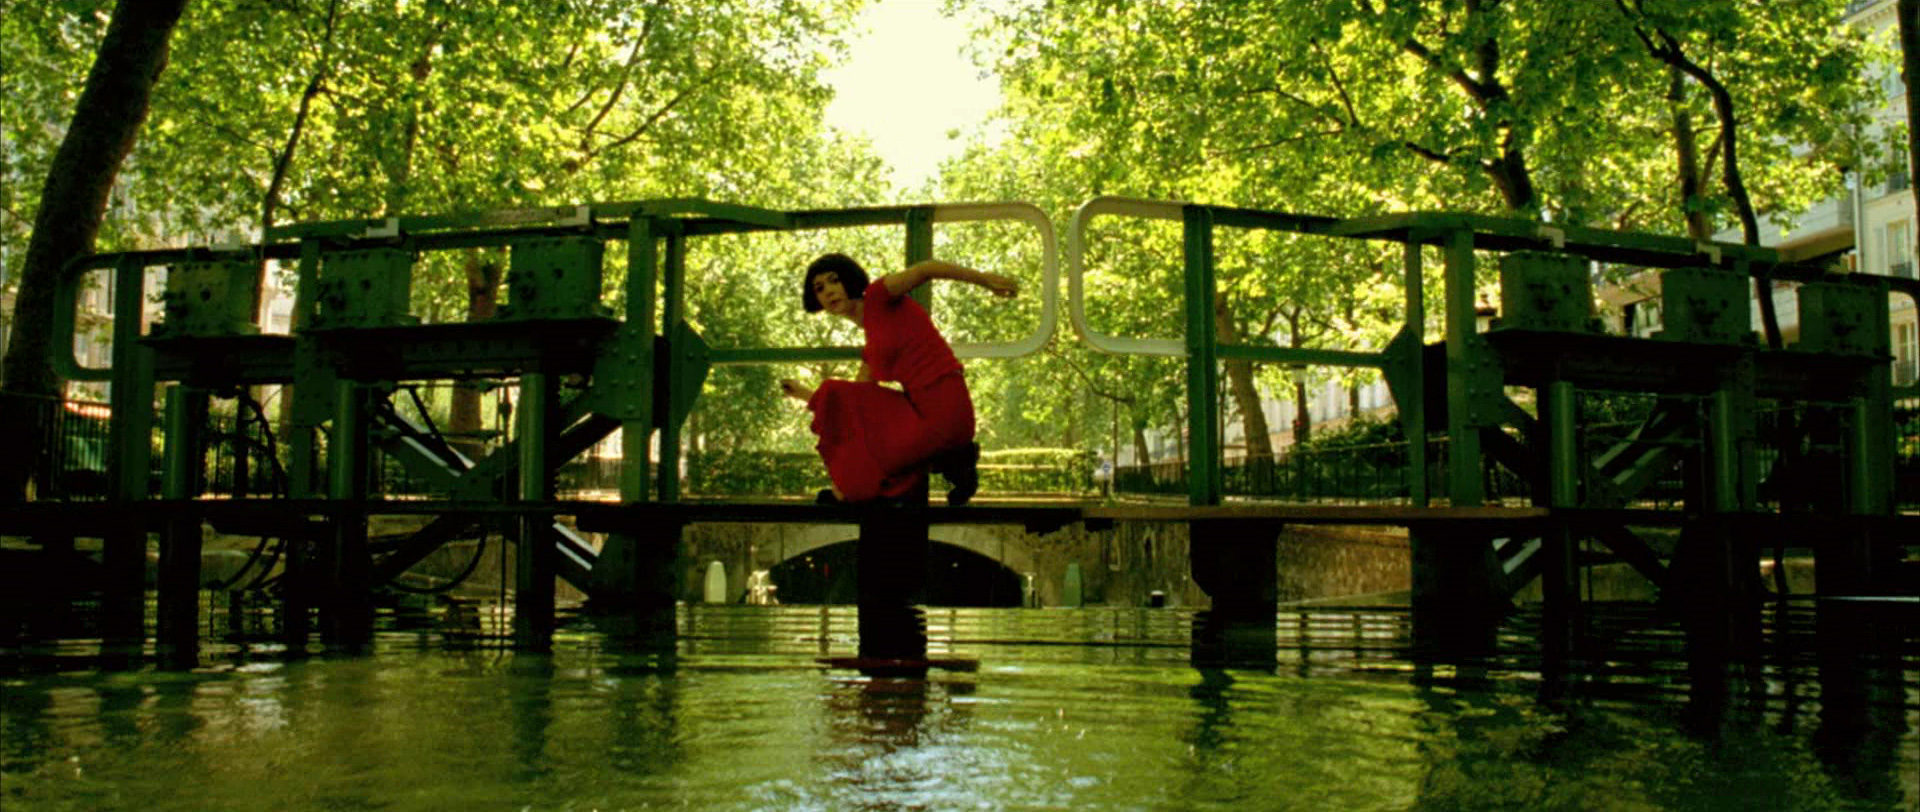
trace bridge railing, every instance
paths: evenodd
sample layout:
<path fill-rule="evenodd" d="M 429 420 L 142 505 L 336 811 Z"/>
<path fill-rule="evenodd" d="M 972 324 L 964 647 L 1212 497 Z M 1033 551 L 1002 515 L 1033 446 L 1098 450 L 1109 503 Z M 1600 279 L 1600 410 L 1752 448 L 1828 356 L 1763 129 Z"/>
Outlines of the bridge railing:
<path fill-rule="evenodd" d="M 1785 396 L 1818 408 L 1848 413 L 1858 451 L 1851 461 L 1860 511 L 1888 510 L 1878 484 L 1892 478 L 1895 431 L 1887 417 L 1890 398 L 1920 395 L 1914 387 L 1891 387 L 1885 367 L 1869 368 L 1887 345 L 1886 311 L 1874 303 L 1920 294 L 1920 281 L 1868 275 L 1835 275 L 1813 266 L 1795 264 L 1768 248 L 1466 214 L 1435 212 L 1341 219 L 1173 202 L 1104 197 L 1089 201 L 1075 214 L 1066 239 L 1070 321 L 1084 344 L 1108 353 L 1184 357 L 1187 367 L 1187 495 L 1193 504 L 1217 504 L 1225 493 L 1219 376 L 1220 361 L 1255 361 L 1301 366 L 1375 366 L 1384 373 L 1408 437 L 1425 437 L 1430 412 L 1451 441 L 1443 491 L 1450 505 L 1471 507 L 1499 497 L 1481 474 L 1491 458 L 1530 469 L 1551 504 L 1573 506 L 1582 499 L 1575 379 L 1642 392 L 1694 392 L 1704 380 L 1679 381 L 1672 366 L 1663 382 L 1641 387 L 1631 376 L 1590 366 L 1570 377 L 1555 361 L 1527 356 L 1529 336 L 1548 336 L 1544 347 L 1570 346 L 1591 333 L 1592 304 L 1551 291 L 1558 268 L 1589 269 L 1595 264 L 1662 270 L 1684 269 L 1715 286 L 1748 279 L 1808 284 L 1812 312 L 1801 313 L 1800 347 L 1762 357 L 1772 390 L 1760 397 Z M 1396 338 L 1378 353 L 1222 343 L 1216 335 L 1214 233 L 1221 227 L 1398 243 L 1404 247 L 1404 319 Z M 1182 229 L 1183 337 L 1178 339 L 1108 336 L 1092 325 L 1085 271 L 1089 224 L 1102 216 L 1178 222 Z M 1695 364 L 1722 349 L 1738 354 L 1751 339 L 1744 317 L 1733 330 L 1716 319 L 1721 312 L 1745 313 L 1744 301 L 1721 308 L 1717 302 L 1689 315 L 1670 314 L 1671 355 Z M 1502 282 L 1511 270 L 1518 285 L 1503 286 L 1504 317 L 1525 316 L 1492 329 L 1482 323 L 1478 255 L 1501 255 Z M 1430 246 L 1442 254 L 1441 341 L 1428 356 L 1422 251 Z M 1805 391 L 1792 390 L 1806 361 L 1824 354 L 1859 370 L 1848 383 L 1805 383 Z M 1425 506 L 1438 480 L 1430 474 L 1425 443 L 1408 447 L 1407 478 L 1411 503 Z M 1506 386 L 1533 386 L 1555 386 L 1565 406 L 1533 414 L 1502 391 Z M 1727 437 L 1738 417 L 1714 417 L 1706 424 L 1717 454 L 1744 454 Z M 1718 384 L 1721 406 L 1757 395 L 1752 385 Z M 1572 349 L 1595 360 L 1626 348 L 1623 343 Z M 1745 463 L 1723 458 L 1713 463 L 1720 472 L 1769 463 L 1756 457 Z M 1716 497 L 1740 502 L 1748 496 L 1719 482 Z M 1686 290 L 1717 297 L 1720 289 L 1689 281 Z M 1510 442 L 1515 428 L 1528 435 L 1537 446 Z M 1539 366 L 1518 372 L 1505 368 L 1508 359 Z M 1491 337 L 1504 331 L 1511 340 L 1496 351 Z M 1681 293 L 1676 309 L 1694 300 Z M 1580 324 L 1569 313 L 1585 310 Z"/>
<path fill-rule="evenodd" d="M 905 228 L 907 264 L 933 257 L 934 227 L 942 223 L 1010 222 L 1029 226 L 1041 247 L 1040 316 L 1031 333 L 1017 340 L 996 342 L 956 342 L 951 346 L 960 358 L 1019 358 L 1039 351 L 1052 336 L 1057 323 L 1059 260 L 1054 226 L 1044 212 L 1031 204 L 1020 202 L 967 202 L 877 207 L 857 209 L 795 211 L 786 214 L 788 222 L 782 231 L 804 231 L 896 224 Z M 858 346 L 832 347 L 749 347 L 713 348 L 710 361 L 716 365 L 785 363 L 824 360 L 851 360 L 859 358 Z M 710 226 L 690 224 L 689 235 L 697 235 L 772 230 L 737 226 Z"/>
<path fill-rule="evenodd" d="M 954 344 L 956 354 L 965 358 L 1015 358 L 1036 352 L 1050 340 L 1058 314 L 1056 230 L 1041 209 L 1025 203 L 944 203 L 849 209 L 784 211 L 675 199 L 514 210 L 478 214 L 304 223 L 273 229 L 261 245 L 130 252 L 87 257 L 64 270 L 57 291 L 54 364 L 69 380 L 114 380 L 112 413 L 126 416 L 149 409 L 155 382 L 184 379 L 214 369 L 222 381 L 295 383 L 290 473 L 302 495 L 324 490 L 316 472 L 325 442 L 318 429 L 334 417 L 335 379 L 310 337 L 318 329 L 336 337 L 356 329 L 408 330 L 422 320 L 410 311 L 412 282 L 426 253 L 512 247 L 516 259 L 502 284 L 511 294 L 493 330 L 438 339 L 453 350 L 432 349 L 396 359 L 387 375 L 425 381 L 445 376 L 514 375 L 520 360 L 487 356 L 483 366 L 460 369 L 447 353 L 479 353 L 557 332 L 568 319 L 616 324 L 598 348 L 594 389 L 554 418 L 573 422 L 589 412 L 604 416 L 599 430 L 638 435 L 625 446 L 633 475 L 621 490 L 626 499 L 664 498 L 677 499 L 681 426 L 712 364 L 765 364 L 858 358 L 858 347 L 707 347 L 685 322 L 685 265 L 689 241 L 707 236 L 894 225 L 904 227 L 907 261 L 931 257 L 937 224 L 1001 221 L 1028 228 L 1039 247 L 1038 319 L 1029 333 L 1013 340 Z M 112 360 L 107 366 L 86 366 L 71 352 L 83 277 L 103 269 L 110 272 Z M 254 299 L 267 260 L 298 260 L 292 336 L 264 337 Z M 154 450 L 143 438 L 155 425 L 150 416 L 130 421 L 108 444 L 109 469 L 145 470 Z M 624 311 L 617 323 L 601 300 L 601 244 L 620 241 L 629 244 Z M 553 262 L 554 275 L 517 273 L 521 247 L 539 262 Z M 152 341 L 162 334 L 189 339 L 174 355 L 158 357 Z M 168 300 L 167 314 L 148 331 L 144 306 L 154 297 Z M 137 473 L 113 492 L 137 499 L 147 488 Z M 210 364 L 179 358 L 190 353 L 229 354 L 234 358 Z M 164 297 L 149 289 L 156 266 L 168 271 Z M 377 356 L 398 334 L 386 338 L 351 352 Z M 660 460 L 649 460 L 652 430 L 659 429 Z M 205 399 L 215 390 L 202 388 L 189 398 Z M 175 274 L 196 286 L 181 289 Z M 666 414 L 654 414 L 656 395 Z M 508 321 L 527 327 L 521 336 Z"/>
<path fill-rule="evenodd" d="M 1419 361 L 1415 352 L 1410 359 L 1403 346 L 1410 340 L 1417 349 L 1423 310 L 1417 268 L 1410 272 L 1405 305 L 1411 339 L 1399 339 L 1385 351 L 1373 352 L 1275 346 L 1269 343 L 1225 343 L 1217 339 L 1214 241 L 1216 228 L 1326 235 L 1341 222 L 1337 218 L 1143 199 L 1097 197 L 1083 204 L 1073 216 L 1067 235 L 1068 300 L 1072 324 L 1081 341 L 1096 350 L 1112 354 L 1181 357 L 1187 358 L 1187 494 L 1192 505 L 1218 504 L 1226 491 L 1219 403 L 1219 361 L 1231 360 L 1278 363 L 1290 365 L 1389 368 Z M 1097 217 L 1125 217 L 1179 222 L 1182 227 L 1184 337 L 1180 339 L 1127 337 L 1104 334 L 1088 320 L 1089 300 L 1085 279 L 1088 230 Z M 1416 446 L 1409 462 L 1416 503 L 1425 504 L 1425 448 Z M 1408 435 L 1424 434 L 1423 429 L 1413 429 Z"/>

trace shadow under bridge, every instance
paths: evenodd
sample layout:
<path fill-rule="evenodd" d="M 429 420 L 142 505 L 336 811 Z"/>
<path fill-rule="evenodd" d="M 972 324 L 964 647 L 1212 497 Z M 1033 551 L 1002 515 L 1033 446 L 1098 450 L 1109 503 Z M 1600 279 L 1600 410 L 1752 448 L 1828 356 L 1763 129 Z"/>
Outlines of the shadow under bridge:
<path fill-rule="evenodd" d="M 696 586 L 688 591 L 693 598 L 729 603 L 779 602 L 785 604 L 855 604 L 859 598 L 858 524 L 799 525 L 778 523 L 714 524 L 691 526 L 687 532 L 687 558 L 695 569 Z M 1031 605 L 1041 564 L 1033 549 L 1033 540 L 1017 526 L 935 525 L 930 533 L 916 604 L 944 606 L 1009 607 Z"/>

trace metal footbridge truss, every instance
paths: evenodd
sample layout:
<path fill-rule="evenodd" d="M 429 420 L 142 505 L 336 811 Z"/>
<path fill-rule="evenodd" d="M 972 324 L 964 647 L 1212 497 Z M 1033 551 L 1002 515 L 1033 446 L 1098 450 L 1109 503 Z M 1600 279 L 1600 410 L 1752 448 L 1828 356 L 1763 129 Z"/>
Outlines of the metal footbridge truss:
<path fill-rule="evenodd" d="M 1893 416 L 1890 368 L 1889 299 L 1920 293 L 1920 282 L 1802 267 L 1768 249 L 1451 213 L 1423 213 L 1348 219 L 1167 201 L 1095 198 L 1074 213 L 1058 253 L 1054 223 L 1028 203 L 935 204 L 839 210 L 782 211 L 684 199 L 283 226 L 256 245 L 93 255 L 63 275 L 54 347 L 70 347 L 84 277 L 104 270 L 115 291 L 111 364 L 89 369 L 64 350 L 54 360 L 68 379 L 112 381 L 108 487 L 113 510 L 43 502 L 0 516 L 0 531 L 53 539 L 87 534 L 105 537 L 112 623 L 137 625 L 146 534 L 162 534 L 162 629 L 191 629 L 201 523 L 259 529 L 293 541 L 283 592 L 290 636 L 304 637 L 311 617 L 336 638 L 367 634 L 372 592 L 450 542 L 493 528 L 516 541 L 516 636 L 533 648 L 550 639 L 556 575 L 607 608 L 655 613 L 685 596 L 679 529 L 695 521 L 847 521 L 863 514 L 799 504 L 689 503 L 681 497 L 681 432 L 712 366 L 857 359 L 858 347 L 711 347 L 685 317 L 686 259 L 702 237 L 879 226 L 901 229 L 904 263 L 931 257 L 938 224 L 997 220 L 1023 227 L 1039 247 L 1039 316 L 1029 336 L 1003 344 L 955 345 L 961 357 L 1023 357 L 1054 341 L 1063 252 L 1068 323 L 1093 351 L 1185 359 L 1186 503 L 909 509 L 887 521 L 1001 523 L 1043 528 L 1070 522 L 1163 521 L 1222 524 L 1254 539 L 1195 572 L 1223 612 L 1257 616 L 1271 607 L 1272 579 L 1226 577 L 1235 556 L 1257 573 L 1262 542 L 1288 522 L 1376 523 L 1407 527 L 1413 545 L 1416 628 L 1486 630 L 1524 584 L 1540 583 L 1558 627 L 1577 624 L 1579 545 L 1590 540 L 1664 587 L 1680 584 L 1701 603 L 1736 602 L 1749 579 L 1751 551 L 1820 523 L 1823 590 L 1869 589 L 1890 574 L 1889 553 L 1920 535 L 1894 508 Z M 1228 362 L 1378 369 L 1389 386 L 1407 443 L 1404 492 L 1389 504 L 1326 506 L 1228 495 L 1222 465 L 1221 365 Z M 1399 247 L 1402 326 L 1380 351 L 1276 346 L 1268 337 L 1225 343 L 1217 336 L 1215 236 L 1224 230 Z M 1107 219 L 1169 223 L 1180 231 L 1182 308 L 1172 338 L 1105 335 L 1090 318 L 1089 252 Z M 208 404 L 261 385 L 288 385 L 287 492 L 278 498 L 219 498 L 204 492 Z M 516 395 L 511 438 L 478 458 L 392 405 L 401 381 L 512 380 Z M 422 324 L 409 308 L 422 257 L 486 248 L 507 250 L 506 305 L 488 322 Z M 1591 284 L 1598 266 L 1641 268 L 1658 276 L 1666 326 L 1651 338 L 1597 331 Z M 606 504 L 555 500 L 555 471 L 616 432 L 623 453 L 617 492 Z M 1799 341 L 1779 350 L 1755 343 L 1748 308 L 1755 279 L 1798 287 Z M 1644 421 L 1598 450 L 1582 446 L 1581 396 L 1620 391 L 1656 400 Z M 266 334 L 254 316 L 264 261 L 298 264 L 291 334 Z M 392 459 L 435 494 L 431 499 L 389 499 L 371 476 L 377 458 Z M 430 517 L 405 537 L 369 544 L 369 517 L 389 513 Z M 1681 526 L 1682 550 L 1660 549 L 1635 528 Z M 1499 319 L 1482 325 L 1481 283 L 1498 276 Z M 1493 471 L 1526 483 L 1520 498 L 1488 492 Z M 133 317 L 157 293 L 165 312 L 149 330 Z M 604 268 L 624 256 L 621 289 L 604 291 Z M 158 428 L 151 407 L 160 388 L 167 404 Z M 579 528 L 608 533 L 598 547 Z M 1763 422 L 1763 404 L 1787 417 Z"/>

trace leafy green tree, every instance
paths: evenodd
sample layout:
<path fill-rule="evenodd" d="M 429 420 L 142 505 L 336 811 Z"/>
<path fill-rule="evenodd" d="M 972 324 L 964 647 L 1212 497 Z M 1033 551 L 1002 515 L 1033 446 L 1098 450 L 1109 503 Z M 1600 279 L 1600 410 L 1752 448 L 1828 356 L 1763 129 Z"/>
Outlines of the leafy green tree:
<path fill-rule="evenodd" d="M 1908 130 L 1906 143 L 1908 173 L 1920 171 L 1920 87 L 1915 86 L 1920 80 L 1920 0 L 1897 0 L 1897 30 L 1901 51 L 1901 73 L 1905 94 Z M 1920 211 L 1920 184 L 1914 184 L 1912 190 L 1915 199 L 1916 209 Z"/>
<path fill-rule="evenodd" d="M 1824 183 L 1800 173 L 1747 172 L 1741 156 L 1756 152 L 1768 159 L 1764 165 L 1793 164 L 1793 147 L 1815 144 L 1814 167 L 1843 169 L 1857 166 L 1863 157 L 1853 134 L 1865 127 L 1861 41 L 1836 25 L 1840 4 L 1800 3 L 1768 11 L 1767 25 L 1750 25 L 1751 10 L 1733 5 L 1615 0 L 1615 5 L 1648 56 L 1668 68 L 1671 83 L 1668 100 L 1675 103 L 1675 161 L 1683 192 L 1682 208 L 1691 236 L 1701 237 L 1702 178 L 1717 158 L 1721 184 L 1747 245 L 1761 244 L 1760 223 L 1749 182 L 1751 173 L 1776 202 L 1774 211 L 1791 212 L 1835 191 L 1839 171 L 1829 172 Z M 1692 83 L 1707 91 L 1716 128 L 1706 167 L 1684 106 L 1686 85 Z M 1780 329 L 1767 281 L 1755 280 L 1768 343 L 1781 346 Z"/>
<path fill-rule="evenodd" d="M 1863 53 L 1857 37 L 1836 28 L 1842 3 L 1832 0 L 1765 9 L 1733 1 L 1635 3 L 1629 15 L 1611 3 L 1518 4 L 1476 0 L 1394 3 L 1354 0 L 1328 3 L 1015 3 L 981 15 L 1015 120 L 1042 108 L 1053 112 L 1047 127 L 1016 131 L 1022 149 L 1038 143 L 1051 173 L 1087 176 L 1091 192 L 1188 199 L 1346 216 L 1425 208 L 1478 211 L 1661 232 L 1726 223 L 1739 187 L 1706 184 L 1731 147 L 1747 158 L 1738 177 L 1765 199 L 1756 216 L 1783 215 L 1838 190 L 1838 171 L 1860 159 L 1851 139 L 1864 89 L 1856 80 Z M 1379 255 L 1328 256 L 1286 241 L 1251 242 L 1245 268 L 1221 254 L 1222 332 L 1313 347 L 1357 332 L 1378 335 L 1399 314 L 1380 291 L 1395 286 Z M 1698 75 L 1650 58 L 1641 33 L 1653 21 L 1715 73 L 1745 111 L 1744 127 L 1688 133 L 1685 124 L 1716 113 Z M 1243 400 L 1249 385 L 1247 370 L 1228 367 L 1227 389 Z M 1143 301 L 1163 315 L 1174 299 L 1140 292 Z M 1812 156 L 1791 153 L 1794 143 L 1822 145 Z M 1691 165 L 1676 157 L 1679 146 L 1693 150 Z"/>
<path fill-rule="evenodd" d="M 555 4 L 423 2 L 394 5 L 354 0 L 206 0 L 181 22 L 173 68 L 157 83 L 148 135 L 127 160 L 133 180 L 115 193 L 123 211 L 141 214 L 142 228 L 122 223 L 114 247 L 151 246 L 158 236 L 185 241 L 254 236 L 284 222 L 433 212 L 453 213 L 590 200 L 704 196 L 782 208 L 850 197 L 834 188 L 846 181 L 877 183 L 865 148 L 826 134 L 818 124 L 830 93 L 818 80 L 861 2 L 794 3 L 787 0 L 728 0 L 690 5 L 599 0 Z M 3 15 L 9 54 L 18 43 L 30 70 L 10 71 L 8 95 L 31 115 L 7 116 L 9 177 L 42 177 L 50 163 L 46 124 L 64 116 L 67 77 L 106 19 L 100 2 L 65 2 Z M 435 321 L 486 317 L 496 304 L 504 255 L 476 253 L 428 262 L 417 272 L 415 310 Z M 30 217 L 38 201 L 8 194 L 10 218 Z M 43 336 L 46 326 L 28 309 L 15 335 Z M 614 260 L 608 285 L 617 291 L 622 265 Z M 17 344 L 14 350 L 42 359 L 46 350 Z"/>
<path fill-rule="evenodd" d="M 10 396 L 0 400 L 0 435 L 14 452 L 29 462 L 38 458 L 46 415 L 32 399 L 59 395 L 59 383 L 49 359 L 54 291 L 60 271 L 69 262 L 91 251 L 123 160 L 129 153 L 146 118 L 155 81 L 166 67 L 172 33 L 186 7 L 186 0 L 123 0 L 116 6 L 51 164 L 39 197 L 20 278 L 12 334 L 1 372 L 0 392 Z M 0 477 L 0 500 L 14 501 L 23 497 L 32 465 L 10 465 Z"/>

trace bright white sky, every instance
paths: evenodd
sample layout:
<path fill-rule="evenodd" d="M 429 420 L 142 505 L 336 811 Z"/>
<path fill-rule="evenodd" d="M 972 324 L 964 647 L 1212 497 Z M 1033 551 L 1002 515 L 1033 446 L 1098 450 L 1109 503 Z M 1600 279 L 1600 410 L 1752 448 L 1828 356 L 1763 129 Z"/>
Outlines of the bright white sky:
<path fill-rule="evenodd" d="M 847 63 L 825 74 L 822 79 L 837 92 L 826 112 L 826 122 L 845 131 L 869 136 L 878 154 L 893 167 L 895 186 L 908 190 L 933 177 L 941 160 L 959 153 L 964 142 L 960 137 L 949 138 L 949 131 L 964 133 L 991 113 L 1001 101 L 998 80 L 981 77 L 964 52 L 968 36 L 964 23 L 940 16 L 941 0 L 879 0 L 862 12 Z"/>

